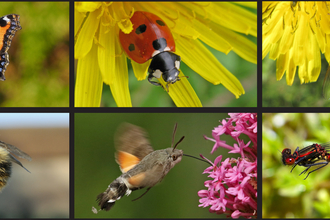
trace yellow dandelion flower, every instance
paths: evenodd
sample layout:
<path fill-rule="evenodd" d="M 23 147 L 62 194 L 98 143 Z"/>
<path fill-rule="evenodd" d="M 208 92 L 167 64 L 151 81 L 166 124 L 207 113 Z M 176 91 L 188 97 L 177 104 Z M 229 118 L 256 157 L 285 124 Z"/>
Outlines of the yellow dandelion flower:
<path fill-rule="evenodd" d="M 263 45 L 262 52 L 263 60 L 269 52 L 269 58 L 276 60 L 276 77 L 279 81 L 286 71 L 286 81 L 288 85 L 292 85 L 297 68 L 298 66 L 298 75 L 301 83 L 315 82 L 319 77 L 321 69 L 321 52 L 325 57 L 329 64 L 330 61 L 330 2 L 324 1 L 317 2 L 315 1 L 283 1 L 279 2 L 262 2 L 263 36 Z"/>
<path fill-rule="evenodd" d="M 245 92 L 239 80 L 222 65 L 202 42 L 217 50 L 227 54 L 232 51 L 249 62 L 256 64 L 257 60 L 256 44 L 241 34 L 257 36 L 257 24 L 256 15 L 240 6 L 256 8 L 257 2 L 249 3 L 203 2 L 198 3 L 176 2 L 75 2 L 75 58 L 77 62 L 75 94 L 75 107 L 82 107 L 100 106 L 103 84 L 109 85 L 113 97 L 118 107 L 132 107 L 128 83 L 129 77 L 126 57 L 130 58 L 135 77 L 139 80 L 143 80 L 147 78 L 150 60 L 144 63 L 137 63 L 124 50 L 119 38 L 119 33 L 129 34 L 133 31 L 134 23 L 131 19 L 135 12 L 149 12 L 161 18 L 170 29 L 174 39 L 176 51 L 171 51 L 179 56 L 184 63 L 206 80 L 215 85 L 221 84 L 231 92 L 237 98 Z M 200 100 L 181 69 L 178 76 L 179 80 L 174 83 L 159 76 L 156 79 L 164 88 L 164 93 L 168 94 L 177 107 L 202 107 Z M 149 73 L 155 77 L 158 70 Z"/>

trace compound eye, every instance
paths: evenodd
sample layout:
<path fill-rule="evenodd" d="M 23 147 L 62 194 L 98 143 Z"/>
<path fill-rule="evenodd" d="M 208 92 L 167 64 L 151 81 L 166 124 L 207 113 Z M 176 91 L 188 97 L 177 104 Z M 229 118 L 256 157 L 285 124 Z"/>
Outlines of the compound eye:
<path fill-rule="evenodd" d="M 176 161 L 177 157 L 178 156 L 174 155 L 172 157 L 173 161 Z"/>
<path fill-rule="evenodd" d="M 283 153 L 286 154 L 291 154 L 291 149 L 286 148 L 282 151 L 282 155 Z"/>
<path fill-rule="evenodd" d="M 295 161 L 294 158 L 287 158 L 285 161 L 287 165 L 293 165 Z"/>

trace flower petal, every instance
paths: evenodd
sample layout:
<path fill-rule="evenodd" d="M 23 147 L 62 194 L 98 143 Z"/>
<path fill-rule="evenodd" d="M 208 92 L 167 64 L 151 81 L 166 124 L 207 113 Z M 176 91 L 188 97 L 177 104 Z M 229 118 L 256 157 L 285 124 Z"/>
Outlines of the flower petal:
<path fill-rule="evenodd" d="M 76 42 L 75 47 L 75 59 L 78 59 L 84 57 L 91 50 L 93 43 L 95 33 L 98 28 L 99 24 L 100 23 L 98 18 L 96 17 L 98 16 L 101 9 L 97 9 L 95 12 L 91 12 L 87 18 L 82 28 L 81 29 Z"/>
<path fill-rule="evenodd" d="M 231 45 L 233 51 L 238 55 L 244 59 L 250 62 L 257 64 L 257 45 L 251 41 L 247 38 L 233 31 L 227 29 L 221 26 L 214 23 L 209 23 L 209 28 L 213 31 L 218 35 L 219 35 L 230 45 Z M 215 40 L 216 44 L 220 44 L 222 42 L 216 41 Z M 216 49 L 220 51 L 217 47 L 213 47 Z M 200 39 L 204 41 L 201 36 Z"/>
<path fill-rule="evenodd" d="M 201 34 L 198 38 L 213 48 L 226 54 L 227 54 L 232 50 L 232 46 L 225 40 L 221 34 L 221 31 L 217 30 L 214 29 L 215 25 L 214 23 L 212 27 L 209 23 L 208 25 L 204 24 L 198 20 L 194 20 L 194 26 Z"/>
<path fill-rule="evenodd" d="M 142 64 L 136 63 L 135 61 L 131 60 L 132 67 L 136 78 L 139 80 L 137 81 L 145 80 L 148 74 L 148 70 L 151 60 L 146 62 Z"/>
<path fill-rule="evenodd" d="M 112 33 L 116 30 L 114 26 L 107 26 L 101 25 L 100 28 L 99 42 L 98 51 L 98 60 L 99 66 L 104 82 L 109 85 L 113 83 L 115 68 L 115 35 Z"/>
<path fill-rule="evenodd" d="M 76 37 L 86 16 L 84 13 L 82 13 L 75 11 L 74 16 L 75 16 L 74 19 L 75 24 L 74 25 L 75 37 Z"/>
<path fill-rule="evenodd" d="M 92 12 L 99 8 L 100 7 L 102 3 L 100 2 L 75 2 L 75 9 L 80 12 Z"/>
<path fill-rule="evenodd" d="M 122 55 L 116 57 L 115 62 L 115 70 L 114 75 L 113 82 L 110 86 L 111 91 L 114 98 L 118 107 L 132 107 L 131 99 L 129 90 L 127 62 L 127 58 L 124 54 L 120 54 Z M 116 38 L 115 48 L 117 54 L 121 50 L 118 38 Z"/>
<path fill-rule="evenodd" d="M 198 40 L 179 38 L 177 41 L 178 47 L 177 51 L 181 56 L 183 61 L 191 68 L 196 72 L 200 74 L 203 78 L 215 85 L 222 83 L 226 88 L 236 96 L 236 98 L 245 93 L 244 89 L 239 80 L 224 67 L 221 64 L 207 48 Z"/>
<path fill-rule="evenodd" d="M 288 85 L 292 85 L 294 80 L 295 72 L 296 74 L 296 69 L 297 69 L 292 58 L 293 51 L 291 50 L 289 53 L 289 64 L 287 69 L 286 80 Z"/>
<path fill-rule="evenodd" d="M 202 107 L 202 105 L 197 95 L 187 79 L 181 71 L 180 70 L 179 78 L 180 76 L 180 81 L 175 82 L 177 83 L 171 84 L 169 86 L 169 91 L 168 93 L 177 107 Z M 166 88 L 167 83 L 162 79 L 162 77 L 158 80 L 162 84 L 163 88 Z"/>
<path fill-rule="evenodd" d="M 102 77 L 99 70 L 97 59 L 97 47 L 95 44 L 86 56 L 78 60 L 77 73 L 75 89 L 75 107 L 99 107 L 101 99 L 103 83 Z"/>
<path fill-rule="evenodd" d="M 231 30 L 236 31 L 241 33 L 250 34 L 257 37 L 257 15 L 243 8 L 229 2 L 218 2 L 210 4 L 208 8 L 207 6 L 208 14 L 211 16 L 208 18 L 214 22 L 221 22 L 220 26 L 221 25 Z"/>

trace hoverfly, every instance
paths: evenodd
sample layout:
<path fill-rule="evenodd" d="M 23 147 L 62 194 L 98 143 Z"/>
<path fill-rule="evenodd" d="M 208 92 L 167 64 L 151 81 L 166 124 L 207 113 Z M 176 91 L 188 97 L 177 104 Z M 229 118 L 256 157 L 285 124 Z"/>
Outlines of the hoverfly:
<path fill-rule="evenodd" d="M 30 161 L 31 157 L 27 154 L 16 147 L 10 144 L 0 141 L 0 192 L 6 185 L 8 180 L 11 175 L 12 162 L 13 162 L 19 165 L 27 171 L 30 172 L 23 166 L 21 162 L 14 157 L 13 154 L 21 158 L 26 159 Z"/>

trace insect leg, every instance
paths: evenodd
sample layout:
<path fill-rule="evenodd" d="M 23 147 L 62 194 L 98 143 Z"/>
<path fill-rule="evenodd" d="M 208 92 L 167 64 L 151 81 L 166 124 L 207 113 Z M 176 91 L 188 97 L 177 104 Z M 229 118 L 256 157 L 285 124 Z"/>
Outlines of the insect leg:
<path fill-rule="evenodd" d="M 299 165 L 296 163 L 293 167 L 290 172 L 292 172 L 296 165 Z"/>
<path fill-rule="evenodd" d="M 147 193 L 152 187 L 149 187 L 142 195 L 137 198 L 132 200 L 133 201 L 135 201 L 139 199 Z"/>
<path fill-rule="evenodd" d="M 309 172 L 305 178 L 304 177 L 304 181 L 309 175 L 311 173 L 322 168 L 328 164 L 330 162 L 319 162 L 321 163 L 316 163 L 307 165 L 305 165 L 309 167 L 308 168 L 304 170 L 301 174 L 298 175 L 300 175 L 307 172 L 309 168 L 311 168 L 313 166 L 320 165 L 324 165 L 322 166 L 321 166 L 314 170 Z"/>

